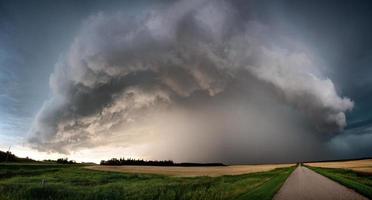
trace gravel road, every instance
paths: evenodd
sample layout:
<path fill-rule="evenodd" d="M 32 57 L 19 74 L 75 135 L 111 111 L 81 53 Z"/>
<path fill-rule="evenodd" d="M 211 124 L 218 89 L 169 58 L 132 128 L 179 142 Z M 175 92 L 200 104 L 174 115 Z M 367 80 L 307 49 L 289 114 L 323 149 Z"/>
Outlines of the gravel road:
<path fill-rule="evenodd" d="M 275 195 L 274 200 L 368 200 L 367 198 L 350 189 L 343 186 L 338 183 L 331 180 L 303 166 L 298 166 L 295 170 L 289 177 L 284 184 L 277 194 Z"/>

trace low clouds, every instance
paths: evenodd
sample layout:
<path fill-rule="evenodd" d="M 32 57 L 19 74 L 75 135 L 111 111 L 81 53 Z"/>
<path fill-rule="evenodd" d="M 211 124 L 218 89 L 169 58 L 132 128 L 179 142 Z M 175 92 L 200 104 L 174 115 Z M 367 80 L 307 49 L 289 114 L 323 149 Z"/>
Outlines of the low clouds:
<path fill-rule="evenodd" d="M 309 51 L 295 41 L 288 40 L 268 24 L 262 23 L 253 18 L 243 19 L 240 9 L 223 1 L 180 1 L 170 5 L 149 9 L 132 16 L 121 13 L 99 13 L 86 20 L 65 56 L 58 62 L 50 79 L 52 97 L 43 106 L 37 116 L 31 129 L 30 145 L 39 150 L 66 153 L 81 149 L 107 145 L 127 147 L 146 144 L 149 150 L 142 153 L 148 157 L 193 160 L 214 159 L 235 162 L 244 157 L 253 160 L 262 159 L 271 154 L 283 158 L 294 149 L 300 146 L 309 150 L 315 146 L 321 146 L 322 134 L 338 132 L 346 126 L 345 113 L 353 108 L 353 102 L 348 98 L 339 96 L 332 81 L 322 75 L 319 64 Z M 263 152 L 260 157 L 253 153 L 247 155 L 247 150 L 253 152 Z M 173 146 L 174 152 L 164 151 L 167 146 Z M 290 159 L 299 158 L 301 155 L 293 155 Z M 269 151 L 264 145 L 270 144 Z M 255 147 L 255 143 L 263 146 Z M 226 147 L 232 149 L 222 151 Z"/>

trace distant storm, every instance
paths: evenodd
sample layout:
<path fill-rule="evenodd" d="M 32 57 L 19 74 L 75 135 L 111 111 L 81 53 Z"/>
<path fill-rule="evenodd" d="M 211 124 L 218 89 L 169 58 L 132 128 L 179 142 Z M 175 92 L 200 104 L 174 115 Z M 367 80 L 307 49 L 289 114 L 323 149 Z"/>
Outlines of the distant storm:
<path fill-rule="evenodd" d="M 27 145 L 41 152 L 58 153 L 68 155 L 89 149 L 93 153 L 95 148 L 108 148 L 117 155 L 124 149 L 148 159 L 171 159 L 177 161 L 243 163 L 284 162 L 330 158 L 346 149 L 339 144 L 353 142 L 349 137 L 360 137 L 354 134 L 344 135 L 348 123 L 347 116 L 355 106 L 353 99 L 342 94 L 330 74 L 332 67 L 316 49 L 302 38 L 291 35 L 285 25 L 253 13 L 254 3 L 241 7 L 242 2 L 215 0 L 182 0 L 184 1 L 159 2 L 144 6 L 134 12 L 116 11 L 96 11 L 83 19 L 67 50 L 59 58 L 49 78 L 50 94 L 32 121 L 26 141 Z"/>

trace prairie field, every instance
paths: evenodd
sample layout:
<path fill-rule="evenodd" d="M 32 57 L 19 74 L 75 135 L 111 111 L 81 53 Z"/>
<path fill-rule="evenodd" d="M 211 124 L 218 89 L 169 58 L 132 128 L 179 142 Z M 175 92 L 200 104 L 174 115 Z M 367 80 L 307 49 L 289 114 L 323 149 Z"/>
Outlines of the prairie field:
<path fill-rule="evenodd" d="M 306 165 L 314 167 L 330 168 L 334 168 L 349 169 L 354 171 L 359 172 L 365 173 L 372 174 L 372 159 L 365 159 L 363 160 L 359 160 L 345 161 L 325 162 L 306 163 Z"/>
<path fill-rule="evenodd" d="M 229 175 L 238 175 L 259 172 L 263 172 L 272 170 L 278 168 L 292 167 L 295 164 L 267 164 L 265 165 L 241 165 L 221 166 L 199 167 L 178 167 L 170 166 L 172 167 L 149 166 L 101 166 L 103 165 L 88 166 L 85 168 L 93 170 L 106 171 L 128 173 L 154 174 L 172 176 L 184 177 L 207 176 L 214 177 L 218 176 Z"/>
<path fill-rule="evenodd" d="M 156 174 L 136 173 L 132 171 L 131 173 L 122 173 L 107 171 L 101 171 L 88 169 L 81 165 L 42 165 L 0 164 L 0 200 L 86 200 L 99 200 L 108 199 L 113 200 L 117 199 L 140 200 L 160 199 L 163 200 L 187 200 L 200 199 L 209 200 L 251 199 L 270 200 L 280 188 L 290 174 L 294 169 L 294 167 L 279 168 L 270 170 L 267 166 L 261 169 L 270 171 L 249 173 L 240 175 L 230 175 L 214 177 L 205 176 L 185 177 L 168 176 Z M 237 170 L 229 173 L 244 173 L 248 170 L 242 171 Z M 207 169 L 213 171 L 213 168 L 205 167 Z M 213 175 L 217 175 L 214 171 Z"/>

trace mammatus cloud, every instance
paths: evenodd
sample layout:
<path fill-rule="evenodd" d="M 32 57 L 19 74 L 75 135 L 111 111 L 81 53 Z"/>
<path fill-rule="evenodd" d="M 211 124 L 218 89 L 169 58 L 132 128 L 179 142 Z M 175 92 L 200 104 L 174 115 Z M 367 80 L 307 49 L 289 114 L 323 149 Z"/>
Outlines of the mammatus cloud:
<path fill-rule="evenodd" d="M 203 141 L 205 156 L 209 152 L 217 152 L 229 141 L 237 144 L 234 152 L 252 143 L 255 138 L 266 142 L 268 137 L 292 137 L 288 141 L 298 142 L 296 132 L 305 137 L 312 137 L 311 132 L 339 132 L 346 124 L 345 113 L 353 108 L 353 103 L 349 98 L 339 96 L 331 80 L 322 76 L 320 68 L 316 60 L 307 49 L 293 41 L 285 39 L 267 24 L 261 23 L 254 19 L 240 19 L 240 9 L 223 1 L 180 1 L 168 6 L 144 11 L 136 16 L 128 16 L 122 13 L 111 14 L 99 13 L 86 20 L 81 29 L 64 58 L 57 63 L 54 73 L 50 76 L 50 86 L 54 96 L 43 105 L 37 116 L 31 130 L 30 143 L 39 150 L 67 153 L 74 150 L 102 145 L 114 145 L 127 146 L 145 143 L 154 146 L 153 154 L 159 156 L 167 153 L 160 149 L 162 145 L 171 145 L 177 143 L 178 153 L 189 159 L 192 153 L 181 152 L 197 141 Z M 273 144 L 273 149 L 281 149 L 280 145 Z M 247 141 L 240 144 L 242 137 Z M 291 123 L 298 120 L 297 124 Z"/>

